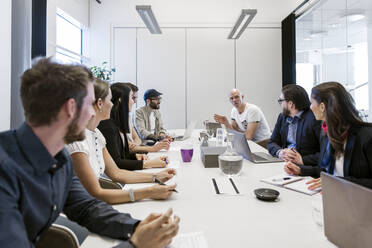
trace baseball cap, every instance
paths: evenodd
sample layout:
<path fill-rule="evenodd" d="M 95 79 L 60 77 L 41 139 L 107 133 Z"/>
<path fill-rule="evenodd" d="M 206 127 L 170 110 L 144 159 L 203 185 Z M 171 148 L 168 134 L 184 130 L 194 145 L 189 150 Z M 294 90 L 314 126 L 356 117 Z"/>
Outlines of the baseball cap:
<path fill-rule="evenodd" d="M 144 94 L 144 99 L 146 102 L 146 99 L 155 98 L 163 94 L 159 92 L 154 89 L 151 89 L 147 90 Z"/>

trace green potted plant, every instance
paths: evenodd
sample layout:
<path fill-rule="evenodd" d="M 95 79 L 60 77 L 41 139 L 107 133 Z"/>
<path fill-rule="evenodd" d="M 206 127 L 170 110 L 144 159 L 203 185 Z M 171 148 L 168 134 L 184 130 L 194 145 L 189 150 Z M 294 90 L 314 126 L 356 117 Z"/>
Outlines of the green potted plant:
<path fill-rule="evenodd" d="M 112 80 L 112 73 L 115 72 L 115 68 L 109 68 L 108 66 L 108 62 L 104 62 L 103 61 L 102 66 L 94 66 L 90 68 L 91 71 L 94 77 L 104 80 L 108 82 L 111 82 Z"/>

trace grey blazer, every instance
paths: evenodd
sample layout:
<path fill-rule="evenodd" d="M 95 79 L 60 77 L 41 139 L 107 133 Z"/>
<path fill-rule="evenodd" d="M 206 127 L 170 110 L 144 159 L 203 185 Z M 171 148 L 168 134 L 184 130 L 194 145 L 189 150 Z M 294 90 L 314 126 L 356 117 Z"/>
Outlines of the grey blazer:
<path fill-rule="evenodd" d="M 151 133 L 150 120 L 151 108 L 147 105 L 136 110 L 135 125 L 135 127 L 140 136 L 141 140 L 158 140 L 159 138 L 159 134 L 162 133 L 166 133 L 166 131 L 163 126 L 163 123 L 160 112 L 159 110 L 153 110 L 155 119 L 155 133 Z"/>

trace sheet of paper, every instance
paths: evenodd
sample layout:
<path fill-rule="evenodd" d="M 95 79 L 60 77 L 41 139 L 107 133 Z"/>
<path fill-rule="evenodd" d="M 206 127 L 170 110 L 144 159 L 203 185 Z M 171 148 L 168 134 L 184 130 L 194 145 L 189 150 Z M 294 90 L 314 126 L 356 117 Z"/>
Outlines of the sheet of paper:
<path fill-rule="evenodd" d="M 151 173 L 156 173 L 160 172 L 165 169 L 170 168 L 172 168 L 178 170 L 180 166 L 180 161 L 175 160 L 171 160 L 167 166 L 168 167 L 162 168 L 152 168 L 140 170 L 136 170 L 136 172 Z"/>
<path fill-rule="evenodd" d="M 173 238 L 171 245 L 167 246 L 167 248 L 208 248 L 207 240 L 202 232 L 196 232 L 194 233 L 180 234 Z"/>
<path fill-rule="evenodd" d="M 295 182 L 303 179 L 303 177 L 289 175 L 285 173 L 283 173 L 267 178 L 259 180 L 261 181 L 270 184 L 278 186 L 281 186 Z"/>
<path fill-rule="evenodd" d="M 214 177 L 216 178 L 211 178 L 211 187 L 213 188 L 213 192 L 217 195 L 223 195 L 240 196 L 244 195 L 242 192 L 236 179 L 231 178 L 227 177 Z"/>
<path fill-rule="evenodd" d="M 295 182 L 290 184 L 284 185 L 285 188 L 289 189 L 302 193 L 309 195 L 313 195 L 321 191 L 321 189 L 312 190 L 308 190 L 309 185 L 305 183 L 311 180 L 313 179 L 310 177 L 305 177 L 303 180 Z"/>

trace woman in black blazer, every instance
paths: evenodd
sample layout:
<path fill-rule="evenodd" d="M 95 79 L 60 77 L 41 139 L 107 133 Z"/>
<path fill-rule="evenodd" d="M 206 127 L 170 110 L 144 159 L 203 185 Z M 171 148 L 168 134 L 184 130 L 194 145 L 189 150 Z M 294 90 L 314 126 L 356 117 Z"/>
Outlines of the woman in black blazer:
<path fill-rule="evenodd" d="M 285 163 L 285 172 L 292 174 L 317 177 L 309 182 L 309 189 L 312 190 L 321 187 L 320 171 L 324 171 L 333 175 L 342 177 L 348 180 L 367 187 L 372 188 L 372 123 L 363 122 L 359 116 L 359 112 L 356 110 L 352 96 L 348 93 L 342 85 L 336 82 L 328 82 L 317 85 L 312 89 L 311 100 L 311 108 L 317 120 L 323 120 L 323 134 L 320 139 L 320 157 L 318 167 L 298 166 L 290 162 Z"/>
<path fill-rule="evenodd" d="M 168 158 L 164 156 L 149 160 L 145 154 L 137 154 L 129 151 L 129 145 L 127 137 L 127 133 L 129 133 L 129 110 L 133 104 L 133 98 L 132 100 L 133 93 L 130 88 L 123 83 L 116 83 L 111 86 L 112 98 L 111 100 L 113 104 L 111 111 L 110 119 L 101 121 L 98 128 L 104 136 L 106 140 L 106 146 L 111 156 L 119 168 L 130 170 L 140 170 L 145 168 L 164 167 L 168 164 Z"/>

